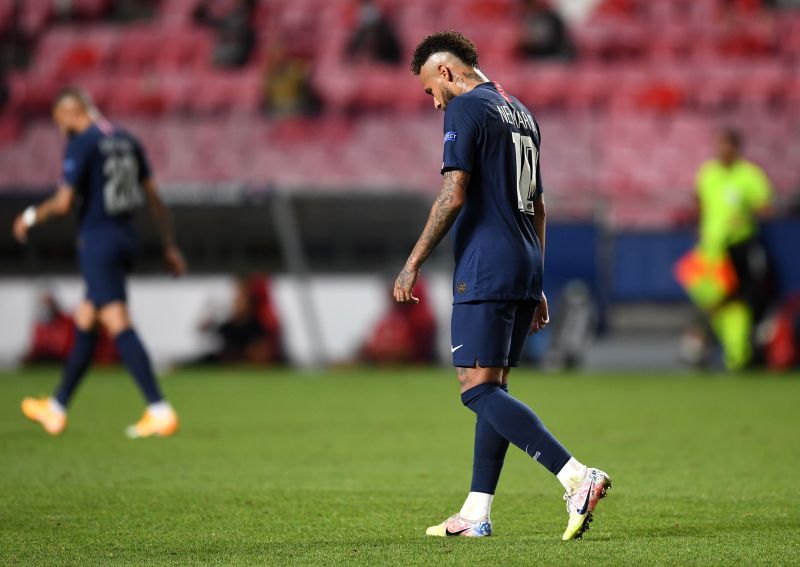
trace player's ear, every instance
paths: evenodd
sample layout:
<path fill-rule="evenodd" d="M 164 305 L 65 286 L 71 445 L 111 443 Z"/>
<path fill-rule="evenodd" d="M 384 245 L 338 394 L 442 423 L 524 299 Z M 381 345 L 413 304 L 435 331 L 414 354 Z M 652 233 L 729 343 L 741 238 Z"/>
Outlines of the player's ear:
<path fill-rule="evenodd" d="M 440 77 L 447 82 L 452 82 L 453 78 L 453 74 L 449 67 L 443 64 L 440 64 L 437 69 Z"/>

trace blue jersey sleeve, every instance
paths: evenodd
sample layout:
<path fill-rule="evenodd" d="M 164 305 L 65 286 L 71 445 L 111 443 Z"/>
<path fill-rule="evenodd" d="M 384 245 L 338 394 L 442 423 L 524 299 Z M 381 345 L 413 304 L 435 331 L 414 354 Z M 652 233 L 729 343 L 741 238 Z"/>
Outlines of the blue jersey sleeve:
<path fill-rule="evenodd" d="M 80 139 L 76 137 L 72 139 L 68 142 L 62 166 L 62 176 L 61 183 L 69 186 L 75 189 L 79 189 L 83 178 L 84 178 L 89 166 L 91 147 Z"/>
<path fill-rule="evenodd" d="M 535 195 L 539 195 L 543 194 L 544 190 L 541 173 L 541 146 L 542 142 L 541 133 L 541 129 L 537 121 L 533 119 L 535 127 L 538 144 L 537 149 L 536 169 L 535 173 L 536 177 L 536 188 Z"/>
<path fill-rule="evenodd" d="M 444 142 L 443 161 L 441 173 L 451 170 L 461 170 L 469 173 L 473 173 L 473 162 L 481 131 L 481 124 L 469 107 L 467 103 L 456 97 L 446 106 L 444 122 Z"/>
<path fill-rule="evenodd" d="M 135 146 L 135 153 L 138 166 L 138 180 L 140 184 L 151 178 L 152 172 L 147 154 L 143 146 L 136 139 Z"/>

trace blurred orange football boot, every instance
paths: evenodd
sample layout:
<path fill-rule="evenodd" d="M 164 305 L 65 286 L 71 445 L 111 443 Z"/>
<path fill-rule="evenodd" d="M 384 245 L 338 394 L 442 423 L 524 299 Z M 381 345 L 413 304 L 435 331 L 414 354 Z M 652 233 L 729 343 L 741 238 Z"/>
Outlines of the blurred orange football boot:
<path fill-rule="evenodd" d="M 46 432 L 54 436 L 62 433 L 66 427 L 67 423 L 67 417 L 65 412 L 59 411 L 53 407 L 53 402 L 48 398 L 35 398 L 27 397 L 22 400 L 21 408 L 25 417 L 42 425 Z"/>
<path fill-rule="evenodd" d="M 136 424 L 129 426 L 126 430 L 126 435 L 130 438 L 142 438 L 156 436 L 163 437 L 167 437 L 176 433 L 179 427 L 179 423 L 177 415 L 171 407 L 167 407 L 161 411 L 156 412 L 146 408 L 144 415 Z"/>

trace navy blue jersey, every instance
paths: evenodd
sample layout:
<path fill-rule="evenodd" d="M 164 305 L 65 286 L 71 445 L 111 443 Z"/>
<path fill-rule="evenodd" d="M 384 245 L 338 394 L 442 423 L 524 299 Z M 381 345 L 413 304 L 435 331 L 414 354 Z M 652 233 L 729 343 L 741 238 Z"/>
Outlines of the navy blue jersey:
<path fill-rule="evenodd" d="M 540 136 L 538 126 L 530 113 L 520 102 L 506 94 L 497 83 L 489 82 L 451 100 L 446 107 L 444 122 L 444 156 L 442 171 L 461 170 L 471 174 L 464 205 L 454 225 L 452 235 L 456 265 L 453 282 L 454 302 L 498 300 L 541 300 L 543 266 L 541 248 L 532 221 L 534 199 L 542 190 L 539 162 Z"/>
<path fill-rule="evenodd" d="M 130 226 L 132 211 L 144 203 L 142 184 L 152 174 L 142 147 L 134 137 L 123 130 L 104 122 L 93 124 L 83 132 L 72 137 L 68 142 L 64 158 L 62 183 L 70 186 L 76 193 L 79 203 L 79 222 L 81 231 L 108 228 L 126 228 Z"/>

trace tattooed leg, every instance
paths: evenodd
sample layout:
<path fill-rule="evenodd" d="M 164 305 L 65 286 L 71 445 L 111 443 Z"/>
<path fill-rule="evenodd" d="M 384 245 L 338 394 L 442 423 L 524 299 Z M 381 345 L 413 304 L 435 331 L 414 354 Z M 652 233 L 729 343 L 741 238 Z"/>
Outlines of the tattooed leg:
<path fill-rule="evenodd" d="M 477 366 L 473 368 L 457 367 L 457 375 L 460 385 L 460 391 L 462 394 L 466 391 L 480 384 L 490 383 L 494 383 L 499 385 L 503 383 L 504 369 L 491 367 L 485 368 Z"/>

